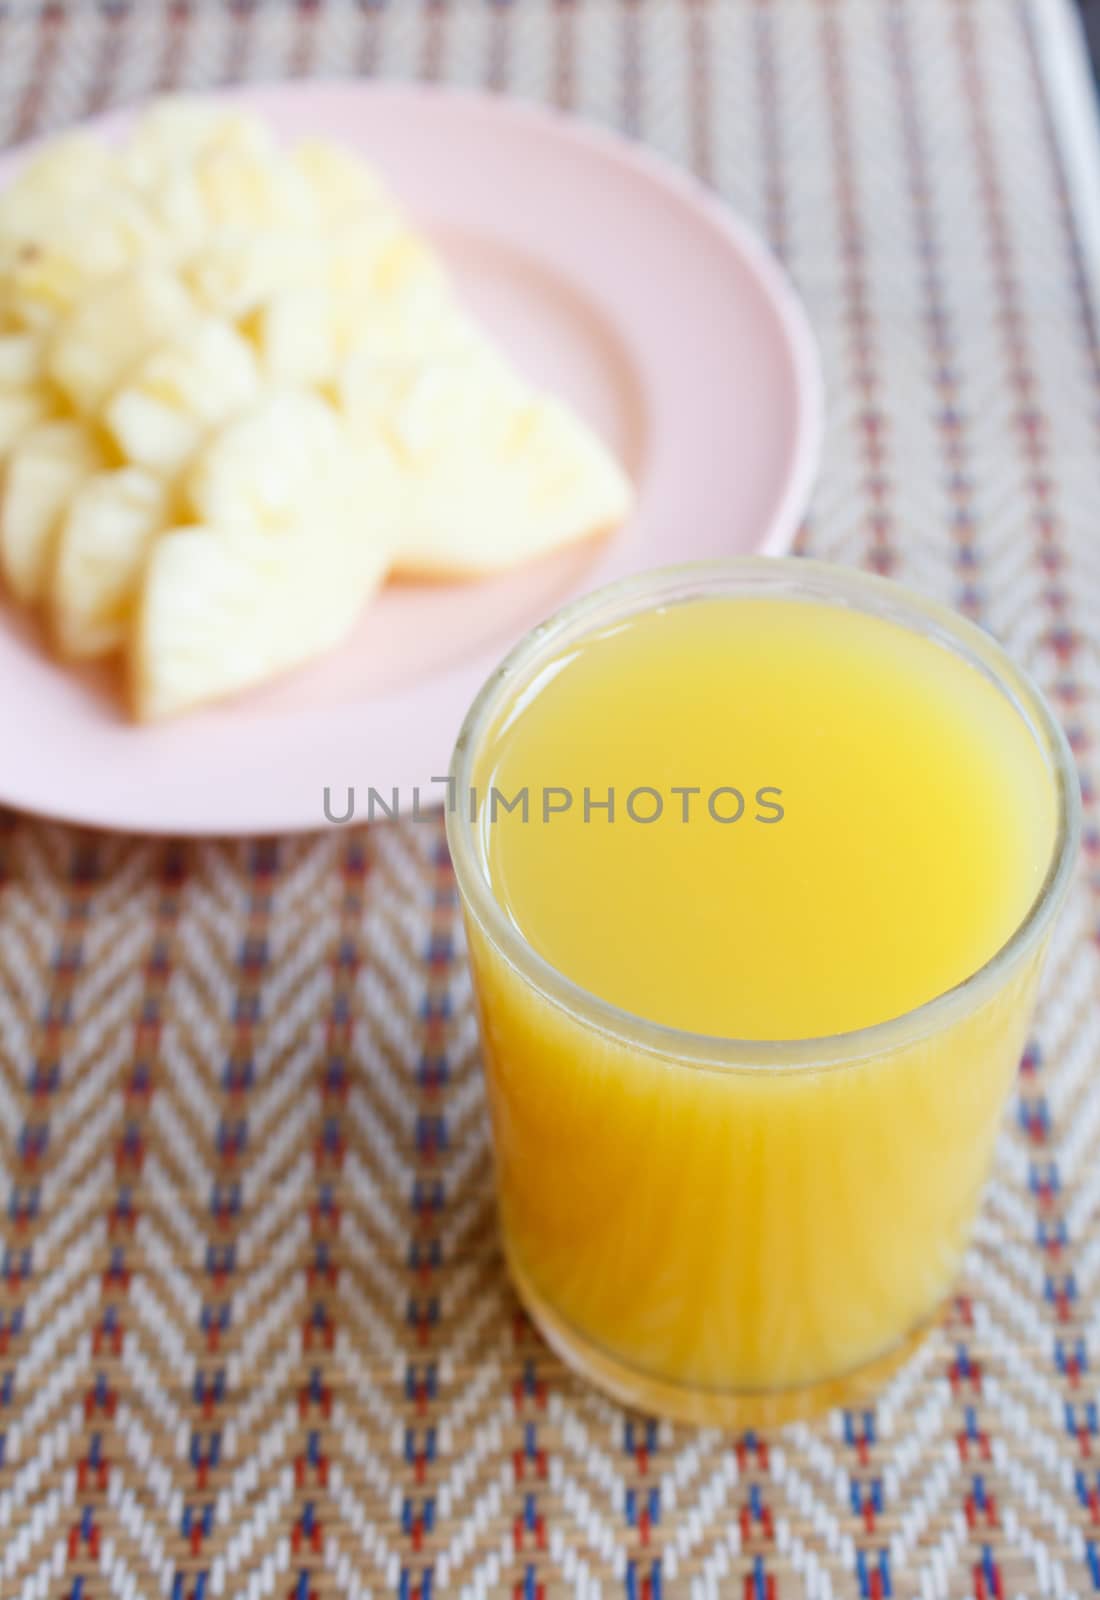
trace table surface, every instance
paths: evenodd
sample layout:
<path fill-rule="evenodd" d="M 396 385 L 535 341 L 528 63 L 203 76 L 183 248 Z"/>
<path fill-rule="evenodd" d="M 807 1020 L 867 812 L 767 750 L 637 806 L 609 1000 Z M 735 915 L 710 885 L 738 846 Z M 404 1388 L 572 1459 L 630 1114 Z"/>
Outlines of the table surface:
<path fill-rule="evenodd" d="M 564 1373 L 516 1310 L 494 1231 L 477 1043 L 450 868 L 437 821 L 273 842 L 157 843 L 91 835 L 10 815 L 0 827 L 0 1152 L 7 1198 L 0 1305 L 0 1594 L 10 1597 L 454 1596 L 1019 1597 L 1100 1591 L 1100 1077 L 1097 1073 L 1100 846 L 1093 789 L 1100 635 L 1100 345 L 1096 319 L 1099 165 L 1086 68 L 1067 0 L 415 0 L 246 3 L 9 4 L 0 11 L 0 138 L 16 138 L 165 85 L 305 73 L 423 76 L 508 89 L 618 125 L 693 167 L 763 230 L 798 282 L 821 340 L 830 397 L 828 443 L 802 550 L 894 575 L 949 600 L 993 629 L 1045 685 L 1074 742 L 1086 791 L 1087 841 L 964 1279 L 940 1326 L 872 1408 L 767 1435 L 700 1431 L 628 1416 Z"/>

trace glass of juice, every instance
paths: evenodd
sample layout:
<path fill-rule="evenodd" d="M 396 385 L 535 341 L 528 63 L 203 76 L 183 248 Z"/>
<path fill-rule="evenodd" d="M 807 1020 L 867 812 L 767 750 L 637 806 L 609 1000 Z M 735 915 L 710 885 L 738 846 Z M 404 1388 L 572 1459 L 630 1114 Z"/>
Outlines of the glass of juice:
<path fill-rule="evenodd" d="M 503 1246 L 517 1290 L 544 1336 L 568 1363 L 626 1404 L 712 1424 L 801 1413 L 885 1371 L 934 1315 L 961 1263 L 1025 1035 L 1051 925 L 1065 894 L 1079 835 L 1079 788 L 1062 731 L 1035 687 L 987 634 L 948 610 L 889 582 L 825 563 L 761 558 L 651 572 L 589 596 L 534 630 L 495 672 L 472 707 L 455 749 L 448 826 L 479 1010 Z"/>

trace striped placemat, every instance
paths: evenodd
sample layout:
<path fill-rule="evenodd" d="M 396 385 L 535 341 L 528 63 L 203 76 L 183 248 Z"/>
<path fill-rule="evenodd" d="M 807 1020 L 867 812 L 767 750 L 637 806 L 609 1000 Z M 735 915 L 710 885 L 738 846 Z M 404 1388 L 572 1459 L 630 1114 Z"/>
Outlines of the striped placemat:
<path fill-rule="evenodd" d="M 1096 316 L 1100 166 L 1081 56 L 1062 0 L 215 0 L 11 1 L 0 8 L 0 138 L 15 139 L 159 87 L 332 71 L 455 80 L 549 100 L 626 129 L 696 169 L 763 230 L 800 285 L 822 343 L 831 403 L 822 477 L 800 548 L 898 576 L 952 602 L 996 631 L 1039 677 L 1066 722 L 1087 790 L 1087 854 L 1059 934 L 976 1244 L 944 1323 L 873 1408 L 767 1436 L 691 1430 L 626 1415 L 566 1375 L 516 1311 L 495 1240 L 477 1044 L 451 874 L 438 819 L 286 841 L 168 844 L 100 837 L 9 816 L 0 831 L 0 1139 L 6 1207 L 0 1293 L 0 1596 L 43 1600 L 505 1596 L 709 1597 L 1038 1597 L 1100 1592 L 1100 1082 L 1097 1075 L 1100 846 L 1091 776 L 1100 717 L 1100 352 Z"/>

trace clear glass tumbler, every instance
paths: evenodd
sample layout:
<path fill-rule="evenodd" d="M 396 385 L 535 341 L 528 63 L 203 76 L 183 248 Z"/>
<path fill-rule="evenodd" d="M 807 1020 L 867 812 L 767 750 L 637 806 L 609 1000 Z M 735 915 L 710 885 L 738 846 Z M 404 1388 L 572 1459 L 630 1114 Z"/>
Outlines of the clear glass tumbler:
<path fill-rule="evenodd" d="M 572 1367 L 625 1403 L 689 1420 L 720 1424 L 801 1414 L 885 1372 L 930 1320 L 952 1284 L 969 1238 L 1002 1112 L 1025 1039 L 1044 950 L 1070 875 L 1080 829 L 1077 779 L 1062 731 L 1036 687 L 988 635 L 949 610 L 885 581 L 819 562 L 765 559 L 652 572 L 589 596 L 530 632 L 490 678 L 469 713 L 454 752 L 448 836 L 463 907 L 480 1020 L 503 1245 L 516 1288 L 546 1339 Z M 704 597 L 761 595 L 812 600 L 873 613 L 931 637 L 985 674 L 1011 703 L 1037 743 L 1056 794 L 1057 828 L 1045 883 L 1027 914 L 996 954 L 966 981 L 903 1016 L 852 1032 L 813 1040 L 750 1042 L 694 1035 L 628 1015 L 569 980 L 532 949 L 492 894 L 480 832 L 466 804 L 485 739 L 561 651 L 643 609 Z"/>

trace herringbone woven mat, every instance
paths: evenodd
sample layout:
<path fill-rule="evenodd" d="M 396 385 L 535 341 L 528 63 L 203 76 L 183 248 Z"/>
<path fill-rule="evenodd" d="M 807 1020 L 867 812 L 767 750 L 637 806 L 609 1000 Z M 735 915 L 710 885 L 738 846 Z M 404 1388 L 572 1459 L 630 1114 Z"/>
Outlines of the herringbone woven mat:
<path fill-rule="evenodd" d="M 700 172 L 766 233 L 803 290 L 824 349 L 831 415 L 822 476 L 802 548 L 894 574 L 954 602 L 992 627 L 1040 678 L 1071 731 L 1087 793 L 1088 850 L 1050 962 L 1045 997 L 967 1272 L 946 1321 L 873 1409 L 765 1438 L 702 1432 L 629 1418 L 564 1374 L 516 1312 L 494 1235 L 476 1039 L 449 867 L 436 821 L 284 842 L 168 846 L 88 835 L 11 817 L 0 832 L 0 1151 L 7 1202 L 0 1303 L 0 1595 L 7 1598 L 475 1596 L 1026 1597 L 1100 1592 L 1100 1075 L 1097 1071 L 1100 838 L 1090 777 L 1100 719 L 1100 372 L 1093 217 L 1100 173 L 1062 0 L 323 0 L 118 0 L 0 6 L 0 137 L 15 138 L 165 85 L 331 71 L 454 79 L 558 101 L 650 141 Z"/>

